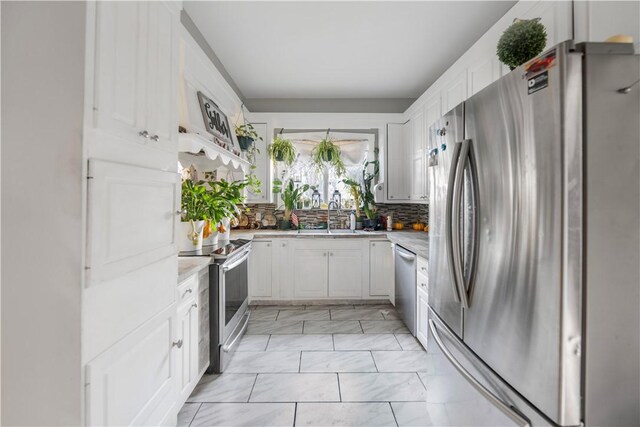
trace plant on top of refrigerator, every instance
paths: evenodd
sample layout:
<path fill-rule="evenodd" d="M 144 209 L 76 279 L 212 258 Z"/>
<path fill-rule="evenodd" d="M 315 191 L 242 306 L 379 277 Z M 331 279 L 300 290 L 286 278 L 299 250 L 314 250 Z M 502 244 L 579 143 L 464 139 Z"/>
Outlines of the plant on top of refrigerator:
<path fill-rule="evenodd" d="M 543 51 L 547 41 L 547 35 L 544 25 L 540 22 L 541 18 L 536 18 L 528 20 L 517 19 L 506 29 L 498 41 L 497 50 L 497 55 L 500 61 L 506 65 L 512 70 L 538 55 Z"/>

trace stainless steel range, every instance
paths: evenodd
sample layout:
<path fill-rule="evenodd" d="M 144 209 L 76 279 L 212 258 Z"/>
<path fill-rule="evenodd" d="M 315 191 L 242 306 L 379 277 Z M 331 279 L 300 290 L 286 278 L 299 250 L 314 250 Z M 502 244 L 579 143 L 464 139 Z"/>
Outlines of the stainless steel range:
<path fill-rule="evenodd" d="M 219 373 L 223 372 L 247 327 L 250 314 L 248 307 L 248 272 L 247 263 L 249 254 L 251 250 L 251 240 L 237 239 L 238 240 L 222 241 L 217 245 L 203 247 L 202 251 L 186 252 L 181 252 L 179 256 L 209 256 L 214 259 L 210 267 L 210 290 L 209 294 L 210 302 L 210 364 L 207 373 Z"/>

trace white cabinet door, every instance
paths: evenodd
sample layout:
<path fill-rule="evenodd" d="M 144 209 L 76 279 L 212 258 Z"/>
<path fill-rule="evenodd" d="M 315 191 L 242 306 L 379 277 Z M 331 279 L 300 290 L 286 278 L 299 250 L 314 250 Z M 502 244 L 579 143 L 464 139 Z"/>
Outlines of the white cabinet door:
<path fill-rule="evenodd" d="M 180 306 L 177 313 L 179 334 L 178 332 L 177 357 L 177 373 L 179 396 L 178 404 L 183 405 L 195 387 L 198 381 L 199 369 L 198 370 L 199 358 L 198 348 L 199 340 L 199 336 L 198 332 L 199 326 L 198 311 L 195 296 L 186 303 Z"/>
<path fill-rule="evenodd" d="M 148 140 L 137 134 L 142 131 L 145 124 L 146 104 L 147 54 L 147 15 L 148 3 L 136 1 L 134 2 L 97 2 L 94 98 L 95 126 L 116 135 L 143 143 Z"/>
<path fill-rule="evenodd" d="M 294 298 L 328 297 L 328 251 L 321 249 L 296 249 L 294 253 Z"/>
<path fill-rule="evenodd" d="M 370 244 L 370 260 L 369 264 L 370 272 L 370 279 L 369 292 L 370 296 L 391 296 L 394 288 L 394 261 L 393 257 L 392 246 L 389 241 L 372 241 Z"/>
<path fill-rule="evenodd" d="M 255 168 L 253 171 L 255 175 L 261 182 L 259 194 L 248 190 L 247 194 L 247 201 L 250 203 L 271 203 L 270 178 L 270 162 L 267 149 L 268 145 L 267 130 L 267 123 L 253 123 L 255 130 L 262 139 L 262 141 L 258 140 L 253 142 L 260 152 L 256 154 L 255 163 Z"/>
<path fill-rule="evenodd" d="M 175 360 L 176 350 L 172 345 L 175 334 L 175 304 L 150 320 L 86 365 L 87 425 L 159 425 L 169 423 L 175 424 L 176 403 L 177 397 L 175 381 Z"/>
<path fill-rule="evenodd" d="M 175 238 L 178 216 L 180 191 L 178 174 L 111 162 L 91 160 L 89 164 L 87 265 L 88 286 L 132 271 L 176 253 L 177 247 Z"/>
<path fill-rule="evenodd" d="M 329 251 L 329 297 L 349 297 L 360 298 L 362 295 L 362 251 L 355 249 L 333 249 Z"/>
<path fill-rule="evenodd" d="M 272 297 L 272 258 L 273 250 L 271 241 L 252 241 L 252 251 L 248 260 L 249 276 L 249 298 Z"/>
<path fill-rule="evenodd" d="M 436 121 L 442 117 L 442 105 L 440 92 L 438 92 L 426 100 L 425 104 L 426 126 L 427 129 Z"/>
<path fill-rule="evenodd" d="M 421 343 L 423 347 L 427 350 L 428 325 L 428 294 L 421 285 L 422 284 L 418 283 L 417 296 L 417 321 L 416 336 Z"/>
<path fill-rule="evenodd" d="M 408 178 L 411 170 L 410 156 L 407 148 L 410 132 L 410 121 L 406 124 L 387 124 L 387 130 L 386 171 L 387 193 L 387 199 L 391 202 L 410 200 L 410 187 L 411 183 Z"/>
<path fill-rule="evenodd" d="M 162 1 L 148 2 L 148 23 L 147 66 L 148 70 L 146 84 L 146 119 L 144 127 L 150 134 L 150 146 L 175 151 L 177 150 L 178 127 L 178 115 L 177 111 L 178 53 L 177 45 L 178 37 L 178 17 L 173 5 Z"/>
<path fill-rule="evenodd" d="M 425 114 L 421 111 L 413 117 L 409 123 L 411 123 L 411 150 L 410 157 L 412 162 L 411 175 L 411 200 L 418 202 L 426 202 L 427 194 L 426 172 L 425 165 L 426 157 L 425 152 L 426 144 L 425 139 L 426 135 Z"/>
<path fill-rule="evenodd" d="M 467 70 L 464 69 L 450 82 L 446 86 L 444 94 L 445 106 L 444 113 L 448 112 L 462 102 L 467 99 Z"/>
<path fill-rule="evenodd" d="M 484 88 L 498 79 L 501 75 L 501 64 L 495 55 L 488 55 L 482 60 L 477 62 L 468 69 L 468 86 L 469 96 L 472 96 Z"/>

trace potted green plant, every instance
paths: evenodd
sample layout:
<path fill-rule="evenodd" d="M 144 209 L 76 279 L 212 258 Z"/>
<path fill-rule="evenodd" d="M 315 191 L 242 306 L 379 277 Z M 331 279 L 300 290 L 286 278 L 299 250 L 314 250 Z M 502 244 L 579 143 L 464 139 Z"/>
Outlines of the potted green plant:
<path fill-rule="evenodd" d="M 188 251 L 201 250 L 203 242 L 203 230 L 210 213 L 209 206 L 209 197 L 207 189 L 203 181 L 195 182 L 189 178 L 182 181 L 181 208 L 181 233 L 180 250 Z"/>
<path fill-rule="evenodd" d="M 240 211 L 240 207 L 244 205 L 246 198 L 243 194 L 244 189 L 252 185 L 252 179 L 248 178 L 243 180 L 229 182 L 225 180 L 211 181 L 207 183 L 209 188 L 207 201 L 208 213 L 211 223 L 217 232 L 222 233 L 223 240 L 229 240 L 230 224 L 230 220 L 238 215 Z M 214 244 L 216 238 L 214 235 Z"/>
<path fill-rule="evenodd" d="M 291 224 L 290 220 L 292 212 L 296 207 L 303 194 L 310 188 L 308 184 L 306 184 L 296 187 L 294 184 L 293 180 L 290 179 L 282 192 L 281 197 L 283 202 L 284 210 L 283 219 L 280 223 L 280 229 L 291 229 Z"/>
<path fill-rule="evenodd" d="M 355 210 L 355 214 L 356 218 L 361 218 L 361 207 L 362 189 L 360 183 L 350 178 L 343 179 L 343 183 L 348 186 L 349 192 L 353 198 L 353 205 Z"/>
<path fill-rule="evenodd" d="M 295 148 L 290 140 L 286 139 L 280 135 L 277 135 L 269 146 L 268 151 L 269 157 L 274 161 L 283 162 L 288 165 L 292 165 L 296 158 L 296 152 Z"/>
<path fill-rule="evenodd" d="M 345 173 L 345 168 L 340 149 L 328 136 L 322 139 L 318 145 L 313 148 L 312 153 L 312 162 L 320 169 L 321 169 L 328 165 L 334 168 L 337 176 L 341 176 Z"/>
<path fill-rule="evenodd" d="M 235 131 L 238 142 L 240 146 L 241 150 L 246 151 L 252 146 L 256 140 L 263 140 L 258 134 L 253 125 L 249 123 L 246 123 L 242 125 L 235 125 Z"/>
<path fill-rule="evenodd" d="M 497 45 L 497 55 L 500 61 L 506 65 L 512 70 L 540 54 L 546 45 L 547 39 L 547 35 L 544 25 L 540 22 L 540 18 L 536 18 L 528 20 L 517 19 L 506 29 L 500 38 Z"/>

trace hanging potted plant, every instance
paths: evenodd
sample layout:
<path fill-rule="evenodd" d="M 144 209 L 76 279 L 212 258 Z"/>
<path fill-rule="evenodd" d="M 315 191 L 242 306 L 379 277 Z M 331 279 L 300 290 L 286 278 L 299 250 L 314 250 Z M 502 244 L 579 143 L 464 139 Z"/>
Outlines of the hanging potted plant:
<path fill-rule="evenodd" d="M 291 141 L 286 139 L 280 134 L 274 138 L 273 142 L 269 145 L 268 152 L 270 158 L 275 162 L 283 162 L 287 165 L 292 165 L 296 158 L 296 151 Z"/>
<path fill-rule="evenodd" d="M 324 168 L 327 165 L 334 168 L 337 176 L 343 175 L 345 171 L 345 166 L 341 156 L 340 148 L 329 138 L 329 131 L 327 131 L 327 136 L 321 140 L 319 144 L 312 149 L 312 162 L 320 169 Z"/>
<path fill-rule="evenodd" d="M 181 208 L 181 233 L 180 250 L 185 251 L 194 251 L 202 249 L 203 239 L 203 232 L 206 220 L 209 219 L 209 195 L 203 181 L 194 182 L 192 179 L 184 179 L 182 183 Z"/>
<path fill-rule="evenodd" d="M 522 20 L 516 18 L 512 24 L 506 29 L 498 41 L 497 50 L 497 55 L 500 61 L 506 65 L 512 70 L 542 53 L 547 41 L 547 35 L 544 25 L 540 22 L 541 18 L 536 18 L 529 20 Z"/>
<path fill-rule="evenodd" d="M 298 187 L 294 187 L 294 182 L 290 179 L 281 195 L 283 201 L 284 211 L 283 219 L 280 223 L 280 229 L 291 229 L 291 221 L 290 221 L 292 212 L 296 207 L 302 196 L 310 187 L 307 183 Z"/>
<path fill-rule="evenodd" d="M 255 141 L 260 140 L 261 142 L 262 138 L 258 134 L 254 127 L 250 123 L 246 123 L 242 125 L 235 125 L 235 131 L 238 142 L 242 151 L 248 151 L 253 146 Z"/>

